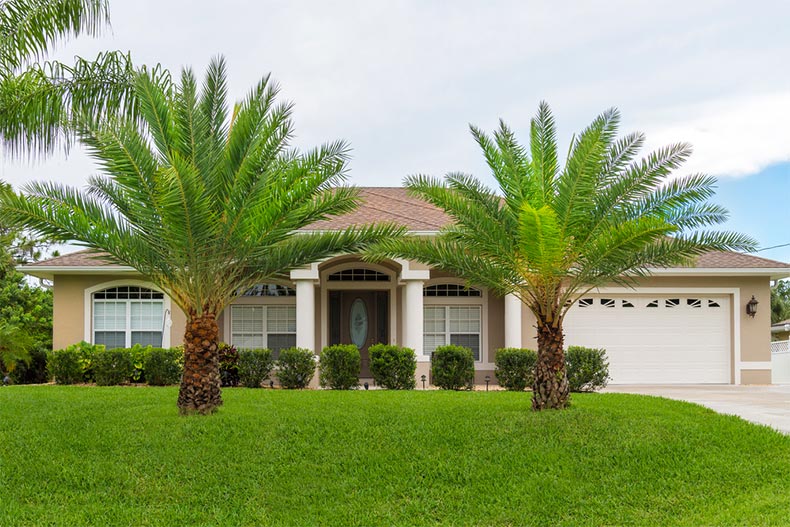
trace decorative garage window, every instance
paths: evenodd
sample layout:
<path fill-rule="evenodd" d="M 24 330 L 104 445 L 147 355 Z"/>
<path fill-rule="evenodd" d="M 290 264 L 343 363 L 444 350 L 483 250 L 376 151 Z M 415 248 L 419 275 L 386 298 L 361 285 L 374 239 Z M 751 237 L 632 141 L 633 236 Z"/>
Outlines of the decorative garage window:
<path fill-rule="evenodd" d="M 239 290 L 239 295 L 246 297 L 296 297 L 296 290 L 287 286 L 276 284 L 258 284 L 244 291 Z"/>
<path fill-rule="evenodd" d="M 621 307 L 626 308 L 633 308 L 635 307 L 633 303 L 627 300 L 623 300 L 625 299 L 621 300 Z"/>
<path fill-rule="evenodd" d="M 589 307 L 593 305 L 594 301 L 594 299 L 590 298 L 583 298 L 578 301 L 578 306 L 581 308 Z"/>
<path fill-rule="evenodd" d="M 108 349 L 123 347 L 130 347 L 136 344 L 158 347 L 162 346 L 164 313 L 164 293 L 139 286 L 121 286 L 107 289 L 93 293 L 93 340 L 95 344 L 103 344 Z"/>
<path fill-rule="evenodd" d="M 279 355 L 280 350 L 296 346 L 296 307 L 292 305 L 233 305 L 231 309 L 231 344 L 240 349 L 258 349 L 267 348 L 271 350 L 275 358 Z"/>
<path fill-rule="evenodd" d="M 479 289 L 463 287 L 463 285 L 450 283 L 448 284 L 438 284 L 425 287 L 423 291 L 425 297 L 481 297 L 482 293 Z"/>
<path fill-rule="evenodd" d="M 463 346 L 471 349 L 476 361 L 480 361 L 481 337 L 481 306 L 449 305 L 442 306 L 436 305 L 426 305 L 424 309 L 424 353 L 429 356 L 437 347 L 448 344 Z"/>
<path fill-rule="evenodd" d="M 711 308 L 720 308 L 720 304 L 716 301 L 708 299 L 708 307 Z"/>
<path fill-rule="evenodd" d="M 702 307 L 702 303 L 700 299 L 694 298 L 687 298 L 686 301 L 687 305 L 691 307 L 692 308 L 700 308 Z"/>
<path fill-rule="evenodd" d="M 679 306 L 680 304 L 680 299 L 676 298 L 665 299 L 665 307 L 670 308 L 674 308 Z"/>
<path fill-rule="evenodd" d="M 603 298 L 599 300 L 601 301 L 600 302 L 603 307 L 610 308 L 615 308 L 616 304 L 615 299 L 609 298 Z"/>

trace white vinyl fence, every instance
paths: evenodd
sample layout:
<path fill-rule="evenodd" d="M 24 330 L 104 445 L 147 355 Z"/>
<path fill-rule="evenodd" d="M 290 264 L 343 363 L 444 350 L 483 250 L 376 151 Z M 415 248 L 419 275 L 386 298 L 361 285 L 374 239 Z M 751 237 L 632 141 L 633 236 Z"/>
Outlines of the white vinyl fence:
<path fill-rule="evenodd" d="M 775 341 L 771 343 L 772 369 L 772 382 L 775 384 L 790 384 L 790 341 Z"/>

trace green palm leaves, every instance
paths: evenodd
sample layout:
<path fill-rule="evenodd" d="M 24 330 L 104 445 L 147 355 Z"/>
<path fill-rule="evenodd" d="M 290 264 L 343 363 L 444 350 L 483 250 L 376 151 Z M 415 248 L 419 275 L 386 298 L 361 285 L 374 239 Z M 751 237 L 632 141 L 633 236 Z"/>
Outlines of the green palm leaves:
<path fill-rule="evenodd" d="M 6 0 L 0 2 L 0 143 L 10 154 L 38 156 L 50 153 L 58 146 L 68 147 L 75 137 L 75 120 L 98 119 L 110 115 L 137 116 L 133 87 L 138 69 L 133 64 L 129 55 L 118 51 L 101 52 L 94 60 L 77 57 L 72 65 L 56 61 L 41 62 L 54 44 L 61 40 L 84 34 L 96 35 L 109 24 L 107 0 Z M 148 70 L 161 83 L 167 82 L 170 73 L 158 66 Z"/>
<path fill-rule="evenodd" d="M 288 146 L 292 135 L 291 105 L 276 103 L 278 88 L 266 76 L 231 110 L 227 101 L 225 62 L 220 59 L 213 60 L 200 87 L 190 70 L 184 71 L 177 86 L 161 83 L 152 74 L 137 74 L 134 84 L 134 96 L 141 121 L 114 117 L 97 124 L 89 119 L 77 123 L 79 137 L 106 175 L 92 177 L 85 193 L 56 183 L 33 183 L 24 187 L 25 196 L 8 196 L 3 200 L 2 217 L 58 240 L 75 240 L 86 246 L 108 253 L 113 260 L 132 266 L 163 288 L 184 311 L 197 314 L 220 312 L 239 289 L 283 276 L 288 270 L 341 253 L 362 251 L 372 242 L 402 231 L 388 225 L 368 225 L 336 232 L 298 232 L 314 222 L 351 211 L 357 206 L 357 190 L 341 185 L 345 177 L 348 146 L 338 141 L 302 153 Z"/>
<path fill-rule="evenodd" d="M 491 137 L 475 127 L 470 128 L 498 185 L 498 192 L 488 189 L 470 176 L 450 174 L 443 181 L 421 176 L 406 179 L 410 192 L 442 208 L 454 221 L 434 239 L 412 237 L 382 242 L 369 255 L 373 258 L 392 256 L 419 259 L 504 294 L 516 293 L 535 314 L 539 322 L 558 327 L 571 301 L 592 288 L 611 282 L 629 284 L 635 276 L 647 275 L 652 268 L 691 264 L 695 256 L 711 250 L 750 250 L 755 241 L 741 234 L 721 231 L 713 228 L 728 217 L 723 207 L 707 202 L 714 192 L 715 179 L 704 175 L 692 175 L 671 179 L 671 175 L 692 153 L 688 144 L 675 144 L 637 159 L 645 137 L 637 132 L 618 139 L 619 111 L 612 109 L 601 114 L 572 141 L 564 167 L 558 162 L 556 128 L 549 106 L 543 102 L 532 120 L 528 148 L 518 143 L 513 132 L 502 122 Z"/>

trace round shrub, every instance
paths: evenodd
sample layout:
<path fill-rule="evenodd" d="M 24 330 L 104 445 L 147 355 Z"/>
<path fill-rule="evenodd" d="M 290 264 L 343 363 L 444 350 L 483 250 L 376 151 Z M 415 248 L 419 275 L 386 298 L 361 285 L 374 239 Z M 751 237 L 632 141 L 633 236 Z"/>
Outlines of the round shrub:
<path fill-rule="evenodd" d="M 238 359 L 237 368 L 239 381 L 246 387 L 255 388 L 260 388 L 263 381 L 270 376 L 274 365 L 271 351 L 267 349 L 243 349 L 238 352 Z"/>
<path fill-rule="evenodd" d="M 452 390 L 471 389 L 474 382 L 474 357 L 471 349 L 454 345 L 438 346 L 431 356 L 431 371 L 432 383 L 442 389 Z"/>
<path fill-rule="evenodd" d="M 59 350 L 55 350 L 50 353 L 48 358 L 47 365 L 48 370 L 55 380 L 56 384 L 73 384 L 83 382 L 83 369 L 81 353 L 75 347 L 71 347 Z"/>
<path fill-rule="evenodd" d="M 182 372 L 182 368 L 181 361 L 183 352 L 178 348 L 152 348 L 145 354 L 144 363 L 145 378 L 148 384 L 154 386 L 163 386 L 176 384 L 180 383 Z"/>
<path fill-rule="evenodd" d="M 231 387 L 238 386 L 240 381 L 238 364 L 239 358 L 239 353 L 236 347 L 223 342 L 219 344 L 218 348 L 221 386 L 224 387 Z"/>
<path fill-rule="evenodd" d="M 358 386 L 361 363 L 361 359 L 359 349 L 354 344 L 344 345 L 340 344 L 323 348 L 321 353 L 319 366 L 320 370 L 319 380 L 321 387 L 327 387 L 338 390 L 346 390 Z"/>
<path fill-rule="evenodd" d="M 281 350 L 276 364 L 277 370 L 277 376 L 282 387 L 288 389 L 301 389 L 307 387 L 314 376 L 315 370 L 315 361 L 313 352 L 307 349 L 294 347 Z"/>
<path fill-rule="evenodd" d="M 129 381 L 135 369 L 131 350 L 127 348 L 116 348 L 95 353 L 93 357 L 93 362 L 94 376 L 96 384 L 100 386 L 108 386 L 119 385 Z"/>
<path fill-rule="evenodd" d="M 415 389 L 416 356 L 413 349 L 383 344 L 377 344 L 369 348 L 371 373 L 376 384 L 385 388 L 398 390 L 403 389 Z"/>
<path fill-rule="evenodd" d="M 575 346 L 571 346 L 565 351 L 566 368 L 570 389 L 574 392 L 589 392 L 598 390 L 606 386 L 609 379 L 609 367 L 605 350 Z"/>
<path fill-rule="evenodd" d="M 510 391 L 524 391 L 527 387 L 531 387 L 534 382 L 534 372 L 537 360 L 537 355 L 535 351 L 527 349 L 517 348 L 503 348 L 496 351 L 495 362 L 495 375 L 500 385 Z"/>

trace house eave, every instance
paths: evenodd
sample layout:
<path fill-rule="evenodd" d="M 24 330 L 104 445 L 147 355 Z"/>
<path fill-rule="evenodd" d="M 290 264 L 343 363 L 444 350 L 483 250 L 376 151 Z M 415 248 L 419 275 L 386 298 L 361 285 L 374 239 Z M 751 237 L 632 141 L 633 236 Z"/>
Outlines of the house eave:
<path fill-rule="evenodd" d="M 127 266 L 48 266 L 22 265 L 15 268 L 25 274 L 39 278 L 51 280 L 57 275 L 84 275 L 105 274 L 131 276 L 140 276 L 139 272 L 132 268 Z"/>
<path fill-rule="evenodd" d="M 649 270 L 651 276 L 692 276 L 696 277 L 707 276 L 765 276 L 774 279 L 778 279 L 790 277 L 790 268 L 753 268 L 656 268 Z"/>

